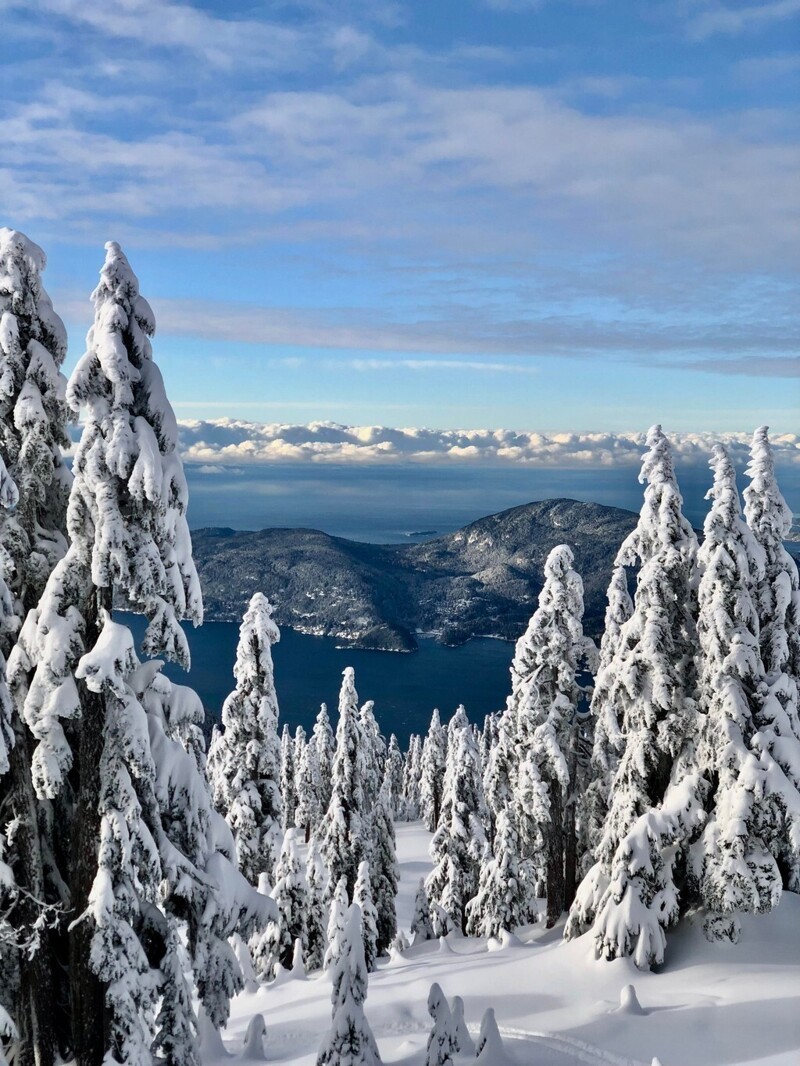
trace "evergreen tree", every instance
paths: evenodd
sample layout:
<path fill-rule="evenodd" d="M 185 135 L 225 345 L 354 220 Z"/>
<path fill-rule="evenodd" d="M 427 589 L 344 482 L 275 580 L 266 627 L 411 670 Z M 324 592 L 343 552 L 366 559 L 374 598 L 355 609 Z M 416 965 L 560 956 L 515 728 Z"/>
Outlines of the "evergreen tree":
<path fill-rule="evenodd" d="M 297 853 L 297 829 L 288 829 L 285 835 L 280 857 L 276 870 L 276 882 L 272 895 L 277 907 L 278 915 L 276 925 L 274 955 L 275 963 L 291 970 L 295 945 L 299 940 L 304 954 L 307 948 L 308 889 L 302 865 Z"/>
<path fill-rule="evenodd" d="M 316 837 L 312 837 L 309 844 L 306 868 L 306 879 L 308 890 L 306 925 L 307 948 L 306 955 L 306 967 L 308 972 L 322 969 L 327 943 L 326 931 L 324 923 L 326 887 L 327 875 Z"/>
<path fill-rule="evenodd" d="M 516 788 L 516 773 L 518 757 L 515 716 L 507 709 L 491 729 L 494 736 L 494 742 L 484 758 L 482 757 L 484 791 L 490 816 L 489 839 L 493 844 L 496 821 L 502 811 L 514 803 Z"/>
<path fill-rule="evenodd" d="M 13 647 L 19 620 L 38 601 L 50 572 L 66 550 L 66 501 L 71 478 L 61 454 L 70 445 L 66 430 L 65 380 L 60 371 L 66 352 L 66 332 L 40 280 L 47 261 L 41 249 L 19 232 L 0 227 L 0 553 L 0 570 L 4 571 L 0 627 L 0 672 Z M 27 940 L 26 930 L 35 928 L 45 901 L 64 906 L 67 901 L 57 878 L 52 876 L 54 842 L 48 834 L 54 812 L 35 795 L 29 764 L 33 738 L 4 686 L 0 698 L 0 802 L 6 823 L 15 828 L 6 854 L 17 894 L 13 915 L 17 941 Z M 54 987 L 54 970 L 50 964 L 51 936 L 44 928 L 36 950 L 18 968 L 19 982 L 0 991 L 0 997 L 15 1018 L 25 1066 L 29 1061 L 35 1032 L 39 1066 L 50 1064 L 55 1054 L 54 1013 L 59 992 Z"/>
<path fill-rule="evenodd" d="M 519 643 L 524 649 L 524 658 L 518 654 L 515 660 L 516 675 L 510 702 L 516 705 L 516 742 L 520 760 L 530 780 L 536 783 L 539 799 L 541 786 L 546 787 L 546 801 L 532 806 L 523 790 L 518 790 L 515 817 L 518 825 L 529 820 L 533 828 L 526 827 L 526 840 L 543 838 L 546 858 L 547 925 L 551 928 L 564 910 L 567 873 L 565 865 L 565 836 L 574 837 L 574 819 L 570 818 L 566 809 L 570 786 L 574 781 L 577 756 L 578 704 L 583 692 L 576 679 L 582 660 L 593 660 L 594 644 L 582 634 L 583 584 L 573 567 L 574 557 L 568 546 L 562 544 L 551 551 L 545 563 L 545 582 L 539 597 L 539 605 Z M 524 661 L 526 674 L 521 674 L 520 661 Z M 574 885 L 574 866 L 570 879 Z"/>
<path fill-rule="evenodd" d="M 486 857 L 488 847 L 485 832 L 487 816 L 480 772 L 480 758 L 477 743 L 462 706 L 449 724 L 447 760 L 441 809 L 438 827 L 430 845 L 434 868 L 426 881 L 429 897 L 443 908 L 456 925 L 464 929 L 465 923 L 464 905 L 477 891 L 479 870 Z"/>
<path fill-rule="evenodd" d="M 321 848 L 330 876 L 330 890 L 334 887 L 343 875 L 346 880 L 348 896 L 352 896 L 357 877 L 358 868 L 367 847 L 364 792 L 365 758 L 362 741 L 363 735 L 359 722 L 357 697 L 353 668 L 345 668 L 339 702 L 339 721 L 336 735 L 337 743 L 332 769 L 332 792 L 330 804 L 321 826 Z"/>
<path fill-rule="evenodd" d="M 443 783 L 447 751 L 447 732 L 441 724 L 438 709 L 434 709 L 429 729 L 423 747 L 420 778 L 420 808 L 425 828 L 430 832 L 435 832 L 438 825 L 441 812 Z"/>
<path fill-rule="evenodd" d="M 72 912 L 84 917 L 71 925 L 69 979 L 73 1046 L 79 1066 L 96 1066 L 107 1053 L 119 1061 L 150 1062 L 153 1001 L 160 977 L 150 959 L 163 956 L 177 913 L 185 921 L 199 995 L 216 1025 L 226 1020 L 230 995 L 241 987 L 241 977 L 226 940 L 238 928 L 244 931 L 269 913 L 235 869 L 233 843 L 224 821 L 213 812 L 207 785 L 195 759 L 171 736 L 157 699 L 147 713 L 140 698 L 160 667 L 140 668 L 129 631 L 109 618 L 115 597 L 149 617 L 143 649 L 188 663 L 188 649 L 179 619 L 201 620 L 202 608 L 186 520 L 187 488 L 177 450 L 177 425 L 151 352 L 152 314 L 119 247 L 111 243 L 95 294 L 95 323 L 66 392 L 71 408 L 86 407 L 86 422 L 75 457 L 68 512 L 69 548 L 48 578 L 39 606 L 29 612 L 9 662 L 9 678 L 37 745 L 33 758 L 33 781 L 40 798 L 58 799 L 68 774 L 75 799 L 73 824 L 64 826 L 71 848 L 59 873 L 69 887 Z"/>
<path fill-rule="evenodd" d="M 456 1043 L 456 1049 L 459 1054 L 471 1057 L 475 1057 L 475 1046 L 469 1033 L 465 1020 L 463 999 L 459 996 L 454 996 L 451 1009 Z"/>
<path fill-rule="evenodd" d="M 281 736 L 280 751 L 280 780 L 282 800 L 282 827 L 284 831 L 294 827 L 298 799 L 296 790 L 294 757 L 295 753 L 295 746 L 288 725 L 284 724 Z"/>
<path fill-rule="evenodd" d="M 410 933 L 414 938 L 413 944 L 433 939 L 435 937 L 428 896 L 424 879 L 420 879 L 415 899 L 414 912 L 410 929 Z"/>
<path fill-rule="evenodd" d="M 331 899 L 327 931 L 327 946 L 324 958 L 324 968 L 327 972 L 338 960 L 342 954 L 347 911 L 349 903 L 346 878 L 342 876 L 336 884 Z"/>
<path fill-rule="evenodd" d="M 226 698 L 222 711 L 223 733 L 215 732 L 209 751 L 208 768 L 215 808 L 224 816 L 234 835 L 238 867 L 250 883 L 256 885 L 263 871 L 271 877 L 275 866 L 282 817 L 280 787 L 280 749 L 278 737 L 278 707 L 275 689 L 271 647 L 281 638 L 273 617 L 273 608 L 262 593 L 256 593 L 251 599 L 240 628 L 234 672 L 237 688 Z"/>
<path fill-rule="evenodd" d="M 377 916 L 377 937 L 376 946 L 378 956 L 385 955 L 397 932 L 396 901 L 398 886 L 398 869 L 396 859 L 396 840 L 392 812 L 392 766 L 388 760 L 372 821 L 372 844 L 370 866 L 370 875 Z"/>
<path fill-rule="evenodd" d="M 527 921 L 531 908 L 531 900 L 527 897 L 525 885 L 520 876 L 519 865 L 519 840 L 514 821 L 513 809 L 506 807 L 498 815 L 493 857 L 481 867 L 477 895 L 467 903 L 467 931 L 471 936 L 498 937 L 502 930 L 512 931 Z"/>
<path fill-rule="evenodd" d="M 454 1057 L 458 1050 L 457 1036 L 453 1019 L 449 1005 L 438 983 L 434 983 L 431 987 L 428 999 L 428 1011 L 434 1023 L 428 1039 L 426 1057 L 426 1066 L 452 1066 Z"/>
<path fill-rule="evenodd" d="M 318 749 L 313 739 L 304 745 L 297 769 L 297 793 L 298 799 L 296 813 L 297 825 L 303 830 L 307 841 L 319 827 L 324 813 L 322 805 L 323 785 L 320 772 Z"/>
<path fill-rule="evenodd" d="M 378 952 L 378 913 L 374 902 L 370 874 L 370 863 L 365 860 L 359 864 L 358 873 L 354 891 L 353 902 L 359 906 L 361 913 L 364 944 L 364 956 L 368 972 L 375 971 Z"/>
<path fill-rule="evenodd" d="M 412 734 L 409 741 L 409 747 L 406 757 L 404 769 L 403 782 L 404 813 L 407 820 L 412 821 L 420 817 L 421 803 L 422 752 L 423 746 L 422 738 L 416 734 Z"/>
<path fill-rule="evenodd" d="M 374 713 L 374 701 L 368 701 L 360 708 L 359 721 L 362 739 L 362 748 L 364 756 L 364 773 L 363 784 L 364 810 L 371 810 L 377 799 L 382 780 L 386 755 L 386 746 L 378 726 Z"/>
<path fill-rule="evenodd" d="M 592 743 L 591 766 L 591 778 L 584 796 L 581 847 L 583 874 L 590 867 L 601 838 L 603 827 L 608 811 L 614 774 L 618 765 L 618 755 L 624 743 L 615 709 L 615 694 L 617 686 L 614 669 L 619 650 L 623 625 L 629 620 L 633 612 L 633 603 L 629 594 L 625 566 L 616 562 L 608 590 L 604 629 L 601 641 L 598 665 L 591 702 Z"/>
<path fill-rule="evenodd" d="M 180 955 L 180 944 L 176 928 L 172 925 L 169 931 L 164 955 L 160 966 L 162 978 L 159 990 L 161 999 L 155 1021 L 156 1035 L 151 1048 L 155 1062 L 167 1066 L 196 1066 L 200 1061 L 197 1036 L 197 1022 L 192 1008 L 190 993 L 184 977 Z"/>
<path fill-rule="evenodd" d="M 599 951 L 612 957 L 633 952 L 644 965 L 658 956 L 664 938 L 652 907 L 664 901 L 663 921 L 674 921 L 677 893 L 670 869 L 659 859 L 660 844 L 640 846 L 645 826 L 664 826 L 665 840 L 689 831 L 696 823 L 698 807 L 694 797 L 695 781 L 669 795 L 673 766 L 697 727 L 694 659 L 696 632 L 693 617 L 695 598 L 693 579 L 697 548 L 696 535 L 682 513 L 682 500 L 675 476 L 670 446 L 659 425 L 649 430 L 640 481 L 647 483 L 638 524 L 622 545 L 617 557 L 617 566 L 639 566 L 632 616 L 621 625 L 620 639 L 608 664 L 602 728 L 614 744 L 620 744 L 619 761 L 614 775 L 610 806 L 596 853 L 596 862 L 580 886 L 566 929 L 568 939 L 594 925 Z M 658 869 L 637 883 L 648 899 L 628 921 L 617 913 L 629 876 L 624 865 L 635 849 L 635 863 L 654 861 Z M 650 816 L 661 805 L 661 814 Z"/>
<path fill-rule="evenodd" d="M 317 716 L 312 734 L 312 741 L 316 748 L 321 786 L 319 800 L 321 811 L 325 812 L 330 804 L 331 792 L 332 765 L 336 746 L 333 732 L 327 710 L 327 705 L 323 703 Z"/>
<path fill-rule="evenodd" d="M 392 733 L 389 740 L 381 789 L 383 789 L 388 777 L 388 800 L 392 819 L 404 816 L 404 786 L 405 760 L 396 735 Z"/>
<path fill-rule="evenodd" d="M 356 903 L 348 909 L 342 951 L 332 972 L 332 1025 L 320 1049 L 317 1059 L 317 1066 L 377 1066 L 381 1061 L 374 1037 L 364 1015 L 363 1004 L 367 996 L 368 972 L 364 957 L 363 933 L 360 909 Z"/>
<path fill-rule="evenodd" d="M 738 939 L 738 912 L 764 912 L 777 904 L 781 889 L 780 873 L 769 846 L 780 834 L 781 812 L 774 793 L 783 774 L 766 749 L 759 752 L 754 741 L 766 687 L 759 647 L 759 622 L 753 592 L 764 578 L 765 553 L 742 518 L 733 466 L 723 446 L 716 445 L 713 454 L 714 485 L 707 495 L 713 502 L 704 524 L 704 538 L 698 554 L 699 705 L 704 717 L 698 759 L 714 791 L 714 807 L 699 842 L 700 892 L 709 914 L 704 927 L 710 939 Z M 800 815 L 800 794 L 792 787 L 793 796 L 782 796 Z"/>
<path fill-rule="evenodd" d="M 744 492 L 746 519 L 764 553 L 764 571 L 753 592 L 759 621 L 760 651 L 768 690 L 758 714 L 758 743 L 776 762 L 795 789 L 800 789 L 800 762 L 795 741 L 800 738 L 800 581 L 796 562 L 783 546 L 792 524 L 792 513 L 781 493 L 777 483 L 767 426 L 762 426 L 754 432 L 747 472 L 751 479 Z M 800 829 L 796 815 L 787 807 L 775 854 L 782 871 L 784 886 L 800 893 Z"/>

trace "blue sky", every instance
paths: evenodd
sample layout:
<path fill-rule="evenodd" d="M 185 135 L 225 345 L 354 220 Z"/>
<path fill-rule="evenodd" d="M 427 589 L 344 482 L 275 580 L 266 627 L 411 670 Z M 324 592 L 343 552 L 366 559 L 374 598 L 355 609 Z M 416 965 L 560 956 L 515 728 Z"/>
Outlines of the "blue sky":
<path fill-rule="evenodd" d="M 79 357 L 91 313 L 88 302 L 107 238 L 121 241 L 158 318 L 155 350 L 179 417 L 420 426 L 617 431 L 642 429 L 657 419 L 673 430 L 747 430 L 768 421 L 777 432 L 797 431 L 800 402 L 798 344 L 800 0 L 737 3 L 712 0 L 485 0 L 175 3 L 158 0 L 0 0 L 3 29 L 0 194 L 4 223 L 28 232 L 49 253 L 47 288 L 70 330 L 72 359 Z"/>

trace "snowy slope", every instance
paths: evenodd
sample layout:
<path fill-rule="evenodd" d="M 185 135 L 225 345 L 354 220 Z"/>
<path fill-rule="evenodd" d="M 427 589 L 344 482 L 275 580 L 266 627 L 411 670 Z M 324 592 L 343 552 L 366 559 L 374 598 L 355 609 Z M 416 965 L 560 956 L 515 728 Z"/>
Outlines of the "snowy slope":
<path fill-rule="evenodd" d="M 736 946 L 706 943 L 700 926 L 687 925 L 670 938 L 666 964 L 660 974 L 643 974 L 628 960 L 597 962 L 586 938 L 565 945 L 560 931 L 533 927 L 504 945 L 452 936 L 444 946 L 434 942 L 415 947 L 385 963 L 371 976 L 365 1010 L 385 1062 L 423 1066 L 430 1021 L 425 1007 L 431 983 L 439 982 L 448 998 L 463 996 L 467 1022 L 476 1033 L 485 1007 L 494 1006 L 509 1063 L 521 1066 L 609 1066 L 648 1066 L 656 1056 L 663 1066 L 797 1066 L 800 1061 L 800 897 L 786 893 L 773 915 L 744 919 L 742 941 Z M 301 980 L 287 976 L 276 985 L 237 997 L 224 1039 L 228 1052 L 241 1059 L 245 1031 L 254 1013 L 262 1012 L 267 1026 L 266 1055 L 271 1062 L 311 1066 L 330 1021 L 330 983 L 324 976 Z M 399 926 L 408 933 L 417 881 L 431 868 L 427 853 L 430 836 L 417 824 L 396 826 L 401 879 L 398 912 Z M 633 983 L 643 1013 L 619 1009 L 621 991 Z M 203 1059 L 207 1066 L 233 1061 L 207 1049 Z"/>

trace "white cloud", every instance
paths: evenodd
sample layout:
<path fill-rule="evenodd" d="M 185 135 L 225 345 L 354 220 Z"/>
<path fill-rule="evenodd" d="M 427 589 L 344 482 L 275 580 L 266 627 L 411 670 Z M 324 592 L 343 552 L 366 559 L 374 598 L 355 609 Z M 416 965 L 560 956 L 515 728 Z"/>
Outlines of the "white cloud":
<path fill-rule="evenodd" d="M 181 447 L 185 461 L 207 469 L 231 464 L 244 466 L 282 462 L 341 463 L 440 463 L 519 464 L 552 468 L 637 466 L 645 446 L 644 432 L 619 433 L 587 432 L 544 433 L 503 430 L 435 430 L 423 428 L 392 428 L 380 426 L 348 426 L 331 422 L 261 424 L 241 420 L 222 419 L 216 420 L 181 420 Z M 743 463 L 747 456 L 751 434 L 743 433 L 679 433 L 670 435 L 677 460 L 686 463 L 707 464 L 713 444 L 720 441 L 729 447 L 735 460 Z M 775 435 L 772 441 L 778 463 L 800 465 L 800 434 Z"/>
<path fill-rule="evenodd" d="M 716 34 L 737 35 L 757 30 L 770 25 L 788 20 L 800 14 L 800 0 L 771 0 L 771 2 L 756 3 L 735 8 L 719 2 L 703 3 L 703 9 L 691 18 L 689 24 L 690 38 L 697 40 L 703 40 Z"/>

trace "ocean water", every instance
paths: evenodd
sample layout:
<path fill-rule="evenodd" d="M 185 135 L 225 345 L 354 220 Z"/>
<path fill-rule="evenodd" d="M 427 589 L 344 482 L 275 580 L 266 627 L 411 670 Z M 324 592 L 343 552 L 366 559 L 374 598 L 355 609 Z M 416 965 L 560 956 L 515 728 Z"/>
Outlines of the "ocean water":
<path fill-rule="evenodd" d="M 426 732 L 433 707 L 439 707 L 443 720 L 448 720 L 460 702 L 464 704 L 471 720 L 481 723 L 485 714 L 503 708 L 509 687 L 509 669 L 514 645 L 500 640 L 477 639 L 457 648 L 446 648 L 430 639 L 420 638 L 418 651 L 410 654 L 340 649 L 333 638 L 313 637 L 285 629 L 273 652 L 281 724 L 288 723 L 293 732 L 298 724 L 310 731 L 322 702 L 326 702 L 335 729 L 339 687 L 344 667 L 353 666 L 360 700 L 374 699 L 376 716 L 386 737 L 394 731 L 405 749 L 410 733 Z M 192 652 L 192 668 L 189 674 L 171 664 L 164 671 L 175 681 L 193 686 L 205 705 L 207 730 L 218 720 L 224 699 L 236 684 L 232 674 L 239 627 L 232 623 L 210 621 L 197 629 L 186 628 Z M 144 622 L 138 616 L 124 615 L 138 642 L 144 634 Z"/>

